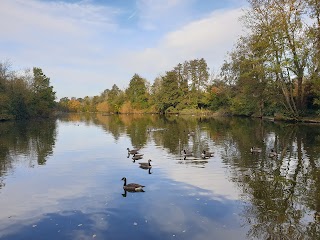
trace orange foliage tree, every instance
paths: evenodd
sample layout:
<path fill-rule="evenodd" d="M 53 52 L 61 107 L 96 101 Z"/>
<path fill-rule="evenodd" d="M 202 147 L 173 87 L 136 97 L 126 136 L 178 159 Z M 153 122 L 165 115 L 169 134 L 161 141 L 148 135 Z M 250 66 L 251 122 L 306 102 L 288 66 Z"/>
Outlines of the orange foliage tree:
<path fill-rule="evenodd" d="M 96 107 L 97 111 L 100 112 L 110 112 L 110 108 L 108 103 L 104 101 L 105 102 L 98 103 Z"/>
<path fill-rule="evenodd" d="M 72 99 L 72 101 L 71 99 L 68 103 L 68 106 L 69 110 L 74 112 L 78 112 L 80 111 L 81 103 L 77 100 Z"/>

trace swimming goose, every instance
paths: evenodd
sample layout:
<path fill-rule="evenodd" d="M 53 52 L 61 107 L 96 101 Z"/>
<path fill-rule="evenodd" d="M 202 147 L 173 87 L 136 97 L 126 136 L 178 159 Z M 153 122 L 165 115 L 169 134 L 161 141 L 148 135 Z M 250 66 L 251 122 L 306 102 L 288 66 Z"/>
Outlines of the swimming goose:
<path fill-rule="evenodd" d="M 128 154 L 137 154 L 139 150 L 140 149 L 135 149 L 129 150 L 131 149 L 127 148 L 128 152 Z"/>
<path fill-rule="evenodd" d="M 255 147 L 251 147 L 250 152 L 253 153 L 261 153 L 262 151 L 262 149 L 260 148 Z"/>
<path fill-rule="evenodd" d="M 269 153 L 269 157 L 272 158 L 277 156 L 277 152 L 274 151 L 274 149 L 271 149 L 271 152 Z"/>
<path fill-rule="evenodd" d="M 127 184 L 127 180 L 126 177 L 122 177 L 124 178 L 120 179 L 124 181 L 123 189 L 126 191 L 133 192 L 143 192 L 143 187 L 145 187 L 145 186 L 135 183 L 131 183 Z"/>
<path fill-rule="evenodd" d="M 204 158 L 208 158 L 213 157 L 213 153 L 212 152 L 208 152 L 204 150 L 203 151 L 201 154 L 201 157 Z"/>
<path fill-rule="evenodd" d="M 149 163 L 153 160 L 149 159 L 147 163 L 138 163 L 140 164 L 140 168 L 147 169 L 148 169 L 152 168 L 151 164 Z"/>

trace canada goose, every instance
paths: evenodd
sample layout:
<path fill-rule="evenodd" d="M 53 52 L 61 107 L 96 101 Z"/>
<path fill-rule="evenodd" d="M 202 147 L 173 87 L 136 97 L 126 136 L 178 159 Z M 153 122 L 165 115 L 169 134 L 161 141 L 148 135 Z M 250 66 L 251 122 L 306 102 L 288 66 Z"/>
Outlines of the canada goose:
<path fill-rule="evenodd" d="M 272 158 L 277 156 L 277 152 L 274 151 L 274 149 L 271 149 L 271 152 L 269 153 L 269 157 Z"/>
<path fill-rule="evenodd" d="M 152 168 L 151 163 L 149 163 L 153 160 L 149 159 L 147 163 L 139 163 L 141 168 L 148 169 Z"/>
<path fill-rule="evenodd" d="M 208 158 L 213 157 L 213 153 L 212 152 L 208 152 L 204 150 L 203 151 L 201 154 L 201 157 L 204 158 Z"/>
<path fill-rule="evenodd" d="M 143 189 L 144 186 L 145 188 L 145 186 L 135 183 L 131 183 L 127 184 L 127 180 L 126 177 L 122 177 L 124 178 L 120 179 L 124 181 L 123 189 L 126 191 L 133 192 L 141 192 L 145 191 Z"/>
<path fill-rule="evenodd" d="M 253 153 L 261 153 L 262 151 L 262 149 L 260 148 L 255 147 L 251 147 L 250 152 Z"/>
<path fill-rule="evenodd" d="M 147 169 L 148 169 L 152 168 L 151 164 L 149 163 L 153 160 L 149 159 L 147 163 L 138 163 L 140 164 L 140 168 Z"/>
<path fill-rule="evenodd" d="M 128 152 L 128 154 L 134 154 L 138 153 L 139 149 L 135 149 L 129 150 L 131 149 L 127 148 Z"/>

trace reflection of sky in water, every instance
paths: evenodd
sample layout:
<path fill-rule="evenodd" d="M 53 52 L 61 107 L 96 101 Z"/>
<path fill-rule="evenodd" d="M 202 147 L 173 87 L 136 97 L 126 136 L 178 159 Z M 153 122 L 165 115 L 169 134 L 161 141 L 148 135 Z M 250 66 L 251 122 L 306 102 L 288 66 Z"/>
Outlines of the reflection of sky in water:
<path fill-rule="evenodd" d="M 182 160 L 165 152 L 151 142 L 140 151 L 145 154 L 143 160 L 152 159 L 153 168 L 150 175 L 146 170 L 138 169 L 138 164 L 132 162 L 131 158 L 127 158 L 126 148 L 131 146 L 130 139 L 123 135 L 115 143 L 113 138 L 100 128 L 90 125 L 59 122 L 57 137 L 53 153 L 47 160 L 46 165 L 27 168 L 17 162 L 11 175 L 5 176 L 5 186 L 0 191 L 0 239 L 129 239 L 164 239 L 245 239 L 247 230 L 241 227 L 241 220 L 239 216 L 243 204 L 238 198 L 238 193 L 233 183 L 229 183 L 226 168 L 222 165 L 218 154 L 213 158 L 209 159 L 204 168 L 195 167 L 186 160 Z M 124 176 L 128 177 L 128 182 L 134 181 L 146 185 L 145 193 L 129 193 L 123 198 L 122 181 L 119 180 Z"/>

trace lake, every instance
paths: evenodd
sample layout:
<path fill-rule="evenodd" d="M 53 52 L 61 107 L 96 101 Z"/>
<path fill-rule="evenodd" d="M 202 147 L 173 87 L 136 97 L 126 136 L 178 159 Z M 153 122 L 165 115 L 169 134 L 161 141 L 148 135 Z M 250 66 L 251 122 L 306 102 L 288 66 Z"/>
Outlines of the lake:
<path fill-rule="evenodd" d="M 243 118 L 203 118 L 192 116 L 127 115 L 74 114 L 51 120 L 35 120 L 23 122 L 0 122 L 0 239 L 14 240 L 19 239 L 160 239 L 235 239 L 320 239 L 320 125 L 281 123 Z M 123 190 L 123 176 L 128 181 L 145 185 L 144 192 L 127 192 Z M 144 158 L 134 161 L 126 149 L 138 148 Z M 139 168 L 139 163 L 147 161 L 151 159 L 151 170 Z M 214 153 L 212 157 L 202 158 L 201 153 L 205 149 Z M 193 152 L 190 157 L 181 153 L 184 149 Z M 251 153 L 250 147 L 259 147 L 261 151 Z M 271 149 L 275 149 L 275 156 L 270 156 Z"/>

